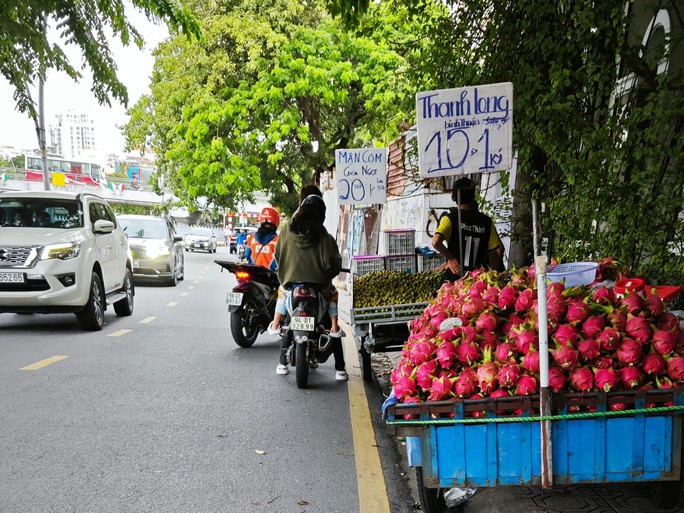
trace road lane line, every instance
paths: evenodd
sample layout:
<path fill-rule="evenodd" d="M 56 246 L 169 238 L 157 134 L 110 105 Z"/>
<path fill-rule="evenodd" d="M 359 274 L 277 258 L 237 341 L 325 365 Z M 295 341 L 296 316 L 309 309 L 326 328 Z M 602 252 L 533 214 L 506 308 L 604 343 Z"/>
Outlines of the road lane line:
<path fill-rule="evenodd" d="M 190 294 L 187 292 L 183 292 L 179 294 L 181 295 L 179 296 L 186 296 Z"/>
<path fill-rule="evenodd" d="M 156 319 L 156 317 L 154 316 L 149 316 L 138 322 L 141 323 L 149 323 Z"/>
<path fill-rule="evenodd" d="M 108 335 L 106 336 L 112 337 L 116 337 L 124 335 L 128 333 L 133 330 L 127 329 L 122 329 L 115 331 Z"/>
<path fill-rule="evenodd" d="M 178 303 L 177 301 L 173 301 L 169 302 L 166 306 L 171 307 L 175 307 Z"/>
<path fill-rule="evenodd" d="M 189 289 L 194 289 L 194 286 L 191 285 L 186 288 L 188 289 L 191 290 Z"/>
<path fill-rule="evenodd" d="M 63 355 L 56 355 L 51 357 L 50 357 L 22 368 L 19 370 L 28 371 L 32 371 L 40 369 L 45 367 L 49 365 L 65 359 L 69 358 L 69 356 Z"/>
<path fill-rule="evenodd" d="M 390 513 L 390 509 L 384 476 L 381 463 L 363 380 L 358 363 L 358 354 L 355 341 L 352 335 L 347 335 L 344 339 L 344 351 L 347 356 L 347 371 L 349 375 L 348 389 L 356 466 L 360 513 Z M 353 333 L 352 327 L 340 321 L 346 333 Z M 351 355 L 355 355 L 354 364 L 350 366 Z"/>

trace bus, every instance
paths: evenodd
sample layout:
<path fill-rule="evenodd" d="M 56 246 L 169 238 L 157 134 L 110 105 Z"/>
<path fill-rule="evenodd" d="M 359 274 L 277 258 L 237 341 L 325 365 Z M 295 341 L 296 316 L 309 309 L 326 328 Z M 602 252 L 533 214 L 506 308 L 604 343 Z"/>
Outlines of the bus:
<path fill-rule="evenodd" d="M 103 167 L 98 164 L 91 162 L 69 160 L 55 157 L 47 157 L 47 167 L 50 174 L 55 173 L 64 173 L 65 185 L 72 185 L 101 186 L 106 185 L 106 179 Z M 27 181 L 43 181 L 43 165 L 41 156 L 31 155 L 25 155 L 25 176 Z"/>

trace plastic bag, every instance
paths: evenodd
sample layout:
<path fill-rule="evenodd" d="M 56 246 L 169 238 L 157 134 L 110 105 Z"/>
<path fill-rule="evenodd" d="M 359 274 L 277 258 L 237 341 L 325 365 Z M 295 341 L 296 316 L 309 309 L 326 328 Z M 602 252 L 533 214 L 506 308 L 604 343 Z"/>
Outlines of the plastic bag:
<path fill-rule="evenodd" d="M 444 498 L 445 504 L 447 508 L 453 508 L 458 506 L 464 503 L 468 500 L 474 495 L 478 488 L 452 488 L 444 493 Z"/>

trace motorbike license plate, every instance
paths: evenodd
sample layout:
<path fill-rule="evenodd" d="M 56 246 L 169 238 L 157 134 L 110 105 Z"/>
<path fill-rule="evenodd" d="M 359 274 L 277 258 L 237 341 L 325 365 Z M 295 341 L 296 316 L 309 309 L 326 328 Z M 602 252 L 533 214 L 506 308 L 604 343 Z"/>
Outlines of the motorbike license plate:
<path fill-rule="evenodd" d="M 7 283 L 24 283 L 24 273 L 12 273 L 4 272 L 0 274 L 0 282 Z"/>
<path fill-rule="evenodd" d="M 290 322 L 289 329 L 295 331 L 313 331 L 314 329 L 315 319 L 312 317 L 293 317 Z"/>
<path fill-rule="evenodd" d="M 244 293 L 239 293 L 229 292 L 226 296 L 226 303 L 231 306 L 238 306 L 242 304 L 243 294 Z"/>

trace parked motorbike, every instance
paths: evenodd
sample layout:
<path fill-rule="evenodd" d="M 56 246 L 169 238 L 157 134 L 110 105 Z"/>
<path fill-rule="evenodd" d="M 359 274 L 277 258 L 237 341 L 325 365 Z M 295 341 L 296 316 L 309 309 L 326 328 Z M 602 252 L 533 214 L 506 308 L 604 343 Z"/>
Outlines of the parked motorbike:
<path fill-rule="evenodd" d="M 252 346 L 258 335 L 266 330 L 274 315 L 279 283 L 275 273 L 264 267 L 220 260 L 214 262 L 236 276 L 237 284 L 226 296 L 226 302 L 230 316 L 231 334 L 238 345 L 245 348 Z"/>
<path fill-rule="evenodd" d="M 328 303 L 318 285 L 306 284 L 297 284 L 291 289 L 290 300 L 286 302 L 288 313 L 280 336 L 286 339 L 282 345 L 287 346 L 286 357 L 287 363 L 295 368 L 297 388 L 307 388 L 309 383 L 309 369 L 317 367 L 320 363 L 325 363 L 333 352 L 333 340 L 329 335 L 331 327 L 331 321 L 328 312 Z"/>

